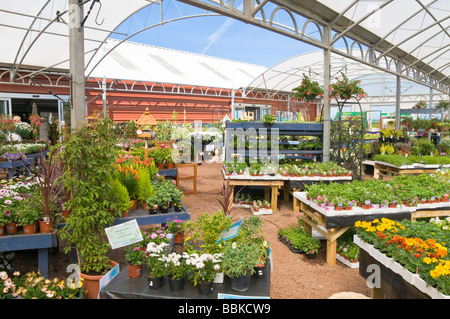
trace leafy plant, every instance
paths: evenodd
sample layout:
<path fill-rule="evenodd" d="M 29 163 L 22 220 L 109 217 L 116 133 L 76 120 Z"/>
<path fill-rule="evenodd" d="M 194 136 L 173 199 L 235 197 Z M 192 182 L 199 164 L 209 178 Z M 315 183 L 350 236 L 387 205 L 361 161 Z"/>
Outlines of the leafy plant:
<path fill-rule="evenodd" d="M 312 101 L 316 99 L 318 96 L 322 96 L 324 92 L 317 81 L 311 81 L 311 80 L 307 75 L 303 74 L 302 82 L 301 82 L 300 86 L 296 87 L 292 89 L 292 97 L 297 98 L 304 98 L 308 101 Z"/>
<path fill-rule="evenodd" d="M 260 257 L 259 252 L 259 248 L 257 244 L 253 243 L 249 243 L 235 242 L 229 243 L 227 242 L 223 253 L 222 262 L 222 268 L 225 274 L 231 278 L 236 278 L 250 273 L 252 274 L 255 272 L 254 267 L 258 262 Z"/>
<path fill-rule="evenodd" d="M 263 121 L 266 123 L 272 124 L 273 123 L 276 121 L 276 116 L 274 115 L 268 114 L 270 113 L 267 113 L 263 115 Z"/>
<path fill-rule="evenodd" d="M 125 255 L 125 259 L 132 265 L 142 265 L 144 262 L 144 256 L 143 251 L 142 251 L 140 246 L 129 246 L 124 250 L 126 251 Z"/>
<path fill-rule="evenodd" d="M 154 195 L 155 191 L 152 185 L 151 180 L 150 172 L 147 167 L 143 166 L 138 167 L 138 174 L 137 193 L 137 197 L 140 201 L 144 202 L 150 197 Z"/>
<path fill-rule="evenodd" d="M 62 195 L 64 191 L 62 181 L 61 179 L 64 173 L 64 168 L 61 150 L 54 146 L 47 155 L 46 159 L 42 152 L 40 155 L 40 165 L 35 165 L 34 170 L 36 177 L 36 184 L 38 191 L 37 193 L 29 193 L 35 205 L 41 210 L 44 220 L 48 220 L 54 217 L 61 202 Z"/>
<path fill-rule="evenodd" d="M 67 241 L 68 245 L 64 249 L 65 253 L 70 252 L 74 244 L 78 254 L 78 262 L 83 273 L 97 275 L 106 273 L 111 267 L 109 263 L 110 259 L 106 255 L 110 248 L 104 229 L 113 224 L 114 218 L 110 211 L 116 208 L 112 199 L 114 195 L 110 181 L 114 177 L 115 169 L 113 165 L 114 159 L 115 138 L 111 132 L 112 128 L 112 121 L 107 118 L 100 118 L 90 126 L 81 126 L 75 129 L 69 134 L 65 136 L 63 144 L 64 148 L 63 156 L 64 170 L 62 177 L 64 187 L 69 196 L 66 204 L 71 213 L 66 219 L 66 223 L 60 231 L 60 238 Z"/>
<path fill-rule="evenodd" d="M 116 177 L 112 181 L 113 191 L 115 195 L 115 199 L 117 206 L 118 211 L 121 212 L 128 212 L 132 206 L 133 204 L 132 200 L 130 198 L 127 188 L 122 184 L 120 182 Z"/>
<path fill-rule="evenodd" d="M 335 78 L 336 82 L 331 85 L 330 88 L 331 92 L 330 95 L 339 99 L 348 99 L 353 96 L 357 96 L 359 98 L 363 97 L 367 95 L 363 89 L 359 87 L 360 81 L 358 80 L 349 80 L 345 74 L 341 73 L 343 79 Z"/>

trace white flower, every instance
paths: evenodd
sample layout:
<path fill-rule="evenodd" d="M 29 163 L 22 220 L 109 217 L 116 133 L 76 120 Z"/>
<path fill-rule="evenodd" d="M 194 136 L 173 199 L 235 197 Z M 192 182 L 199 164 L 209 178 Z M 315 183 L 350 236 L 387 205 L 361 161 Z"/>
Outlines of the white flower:
<path fill-rule="evenodd" d="M 234 250 L 237 246 L 236 242 L 233 242 L 232 247 Z"/>

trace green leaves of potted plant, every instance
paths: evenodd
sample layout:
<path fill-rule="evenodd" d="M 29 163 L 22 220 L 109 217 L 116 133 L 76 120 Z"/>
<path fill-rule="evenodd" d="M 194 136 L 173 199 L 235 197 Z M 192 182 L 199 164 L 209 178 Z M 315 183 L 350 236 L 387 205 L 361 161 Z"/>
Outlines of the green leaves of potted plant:
<path fill-rule="evenodd" d="M 276 121 L 276 116 L 274 115 L 272 115 L 268 113 L 267 113 L 263 115 L 263 121 L 265 126 L 272 126 L 275 121 Z"/>
<path fill-rule="evenodd" d="M 129 211 L 131 208 L 133 204 L 132 200 L 130 198 L 127 188 L 116 178 L 114 178 L 111 183 L 112 183 L 113 187 L 113 191 L 115 195 L 115 199 L 117 207 L 118 212 L 120 213 L 121 217 L 125 217 L 128 216 Z"/>
<path fill-rule="evenodd" d="M 125 257 L 129 264 L 128 267 L 128 273 L 129 277 L 133 278 L 137 278 L 141 276 L 142 272 L 142 266 L 144 262 L 144 256 L 140 246 L 130 246 L 126 248 L 126 252 Z"/>
<path fill-rule="evenodd" d="M 324 92 L 317 81 L 311 81 L 311 80 L 307 75 L 303 74 L 302 82 L 301 82 L 300 86 L 293 88 L 292 97 L 295 98 L 303 98 L 307 100 L 308 101 L 313 101 L 322 96 Z"/>
<path fill-rule="evenodd" d="M 330 86 L 330 96 L 338 99 L 342 99 L 346 100 L 352 98 L 350 97 L 355 96 L 359 99 L 367 95 L 363 89 L 359 87 L 360 81 L 358 80 L 349 80 L 345 74 L 341 73 L 343 79 L 335 78 L 337 81 Z"/>
<path fill-rule="evenodd" d="M 114 195 L 111 180 L 114 176 L 115 170 L 114 166 L 115 138 L 112 132 L 112 121 L 107 118 L 101 118 L 89 126 L 81 126 L 65 136 L 63 144 L 64 148 L 63 155 L 64 171 L 62 178 L 65 190 L 70 194 L 69 199 L 66 203 L 71 212 L 59 234 L 62 240 L 66 240 L 67 245 L 64 249 L 65 253 L 69 253 L 74 245 L 78 256 L 78 261 L 85 287 L 92 281 L 93 286 L 88 288 L 87 299 L 97 299 L 99 287 L 98 280 L 117 263 L 110 260 L 107 254 L 110 248 L 104 229 L 113 224 L 114 218 L 110 211 L 115 206 L 113 198 Z"/>
<path fill-rule="evenodd" d="M 259 252 L 259 246 L 255 243 L 232 242 L 227 242 L 222 259 L 222 267 L 225 274 L 231 278 L 232 289 L 238 291 L 245 291 L 249 288 L 251 276 L 255 271 L 255 266 L 258 262 L 260 257 Z"/>

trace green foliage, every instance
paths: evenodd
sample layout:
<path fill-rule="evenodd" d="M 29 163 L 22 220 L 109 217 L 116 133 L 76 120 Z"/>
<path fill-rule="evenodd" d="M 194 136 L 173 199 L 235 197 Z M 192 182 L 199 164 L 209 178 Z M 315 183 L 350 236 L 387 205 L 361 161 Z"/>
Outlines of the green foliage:
<path fill-rule="evenodd" d="M 114 178 L 111 182 L 111 183 L 113 187 L 113 192 L 115 195 L 114 197 L 116 201 L 117 208 L 119 212 L 125 212 L 129 211 L 132 205 L 133 204 L 131 199 L 130 198 L 127 188 L 122 184 L 120 182 L 117 178 Z"/>
<path fill-rule="evenodd" d="M 255 243 L 231 242 L 227 241 L 223 254 L 222 261 L 222 268 L 225 274 L 231 278 L 236 278 L 245 275 L 249 273 L 253 274 L 255 265 L 257 264 L 260 258 L 258 245 Z"/>
<path fill-rule="evenodd" d="M 303 78 L 300 86 L 296 87 L 292 89 L 292 97 L 297 98 L 304 98 L 308 101 L 312 101 L 316 99 L 318 97 L 322 96 L 324 92 L 317 81 L 311 81 L 311 80 L 307 75 L 303 74 Z"/>
<path fill-rule="evenodd" d="M 138 175 L 137 192 L 137 198 L 141 201 L 145 202 L 147 199 L 155 194 L 155 192 L 151 182 L 151 177 L 149 169 L 146 167 L 143 166 L 139 167 Z"/>
<path fill-rule="evenodd" d="M 114 218 L 109 210 L 118 208 L 113 204 L 113 186 L 110 181 L 114 176 L 114 156 L 115 138 L 111 132 L 112 126 L 112 120 L 105 118 L 101 118 L 91 126 L 81 126 L 75 129 L 65 137 L 63 144 L 64 148 L 63 156 L 64 168 L 63 181 L 65 190 L 70 195 L 66 204 L 71 213 L 66 219 L 66 224 L 60 231 L 60 237 L 68 243 L 64 250 L 68 254 L 71 250 L 73 244 L 78 252 L 81 271 L 86 274 L 94 275 L 103 274 L 110 269 L 109 259 L 106 255 L 110 248 L 104 229 L 112 225 Z"/>

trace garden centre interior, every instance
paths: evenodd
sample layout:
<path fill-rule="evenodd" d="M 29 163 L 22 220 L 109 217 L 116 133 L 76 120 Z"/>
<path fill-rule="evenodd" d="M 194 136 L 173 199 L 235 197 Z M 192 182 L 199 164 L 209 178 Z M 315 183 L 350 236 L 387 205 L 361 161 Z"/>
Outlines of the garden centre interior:
<path fill-rule="evenodd" d="M 9 50 L 0 50 L 0 108 L 1 124 L 0 179 L 0 297 L 8 299 L 450 299 L 450 227 L 450 118 L 449 9 L 446 0 L 388 0 L 384 1 L 280 0 L 151 0 L 67 0 L 7 1 L 0 3 L 0 40 Z M 196 45 L 193 26 L 202 19 L 222 19 L 223 32 L 234 23 L 289 39 L 292 52 L 264 42 L 267 51 L 282 58 L 269 66 L 257 59 L 258 49 L 253 52 L 254 62 L 190 51 L 188 47 L 164 47 L 156 41 L 156 33 L 175 38 L 169 26 Z M 252 32 L 246 33 L 249 47 L 255 40 Z M 150 42 L 139 42 L 146 33 Z"/>

